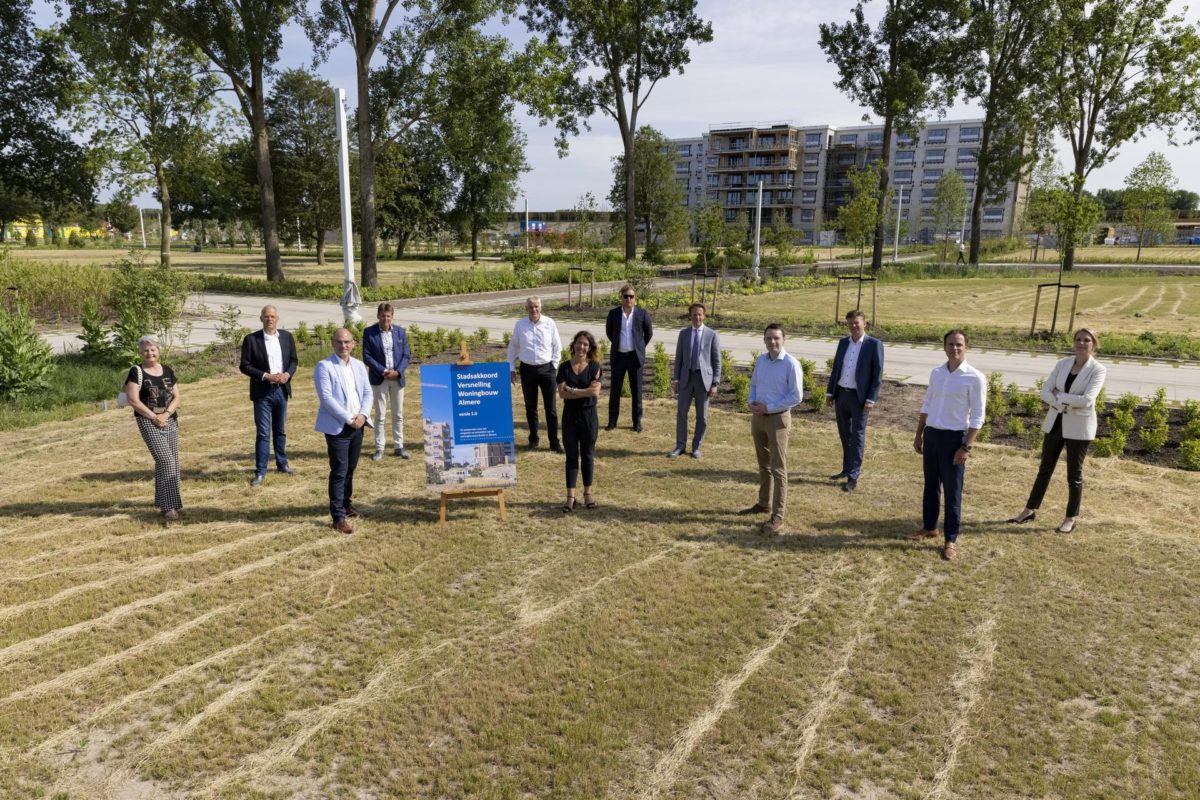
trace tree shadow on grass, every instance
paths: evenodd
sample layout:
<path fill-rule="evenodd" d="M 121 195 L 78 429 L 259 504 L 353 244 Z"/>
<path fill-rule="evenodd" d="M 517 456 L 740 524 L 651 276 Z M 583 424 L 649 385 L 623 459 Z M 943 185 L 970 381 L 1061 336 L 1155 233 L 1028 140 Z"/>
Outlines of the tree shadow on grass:
<path fill-rule="evenodd" d="M 757 487 L 757 470 L 723 469 L 705 466 L 703 461 L 694 461 L 690 457 L 682 456 L 675 460 L 680 464 L 675 468 L 653 469 L 639 473 L 647 478 L 676 479 L 680 478 L 695 479 L 714 482 L 722 482 L 726 481 L 745 484 L 753 487 Z"/>

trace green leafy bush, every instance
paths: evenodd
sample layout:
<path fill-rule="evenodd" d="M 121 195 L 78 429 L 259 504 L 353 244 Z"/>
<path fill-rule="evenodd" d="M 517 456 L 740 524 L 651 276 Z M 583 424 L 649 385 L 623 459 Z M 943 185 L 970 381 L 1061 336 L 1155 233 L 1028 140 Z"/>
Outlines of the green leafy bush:
<path fill-rule="evenodd" d="M 733 366 L 731 351 L 727 349 L 722 349 L 720 352 L 720 359 L 722 375 L 727 377 L 732 375 L 734 371 Z"/>
<path fill-rule="evenodd" d="M 1180 446 L 1180 464 L 1184 469 L 1192 471 L 1200 471 L 1200 439 L 1189 439 L 1182 442 Z"/>
<path fill-rule="evenodd" d="M 77 231 L 72 231 L 68 238 L 68 246 L 77 249 L 81 249 L 85 247 L 85 238 Z"/>
<path fill-rule="evenodd" d="M 1115 404 L 1117 409 L 1131 413 L 1137 408 L 1140 403 L 1140 397 L 1136 394 L 1131 392 L 1123 394 L 1119 397 Z"/>
<path fill-rule="evenodd" d="M 803 373 L 804 385 L 803 389 L 807 396 L 807 402 L 814 411 L 821 412 L 826 406 L 827 399 L 825 395 L 824 388 L 818 385 L 815 370 L 815 362 L 808 359 L 799 359 Z"/>
<path fill-rule="evenodd" d="M 1160 387 L 1156 392 L 1143 417 L 1143 423 L 1139 433 L 1144 448 L 1149 452 L 1156 452 L 1165 445 L 1169 437 L 1169 415 L 1166 405 L 1166 389 Z"/>
<path fill-rule="evenodd" d="M 1200 420 L 1200 402 L 1190 399 L 1183 402 L 1182 407 L 1183 420 L 1186 425 Z"/>
<path fill-rule="evenodd" d="M 1038 394 L 1031 392 L 1023 392 L 1018 396 L 1018 401 L 1022 411 L 1027 416 L 1035 416 L 1040 414 L 1042 410 L 1042 401 Z"/>
<path fill-rule="evenodd" d="M 47 378 L 53 367 L 52 349 L 39 335 L 33 320 L 18 303 L 11 311 L 0 306 L 0 396 L 7 398 L 18 397 L 46 388 Z"/>
<path fill-rule="evenodd" d="M 1008 418 L 1007 425 L 1007 431 L 1009 435 L 1016 436 L 1024 435 L 1026 431 L 1025 421 L 1020 417 L 1013 416 Z"/>
<path fill-rule="evenodd" d="M 1123 434 L 1128 434 L 1134 427 L 1134 418 L 1132 412 L 1118 407 L 1114 409 L 1109 418 L 1110 429 L 1114 432 L 1119 432 Z"/>
<path fill-rule="evenodd" d="M 735 393 L 735 406 L 739 411 L 748 412 L 749 408 L 750 378 L 744 374 L 738 373 L 732 373 L 729 381 Z"/>
<path fill-rule="evenodd" d="M 1126 433 L 1114 430 L 1110 436 L 1104 437 L 1097 437 L 1093 442 L 1092 447 L 1092 451 L 1096 456 L 1103 457 L 1116 457 L 1123 454 L 1126 444 Z"/>
<path fill-rule="evenodd" d="M 985 414 L 989 418 L 999 417 L 1008 414 L 1008 405 L 1004 390 L 1003 375 L 996 370 L 987 375 L 987 406 Z"/>
<path fill-rule="evenodd" d="M 652 396 L 656 399 L 664 399 L 668 397 L 670 392 L 670 360 L 664 343 L 660 341 L 655 344 L 652 357 L 653 371 Z M 727 375 L 733 375 L 730 371 Z M 723 358 L 726 351 L 723 351 Z"/>

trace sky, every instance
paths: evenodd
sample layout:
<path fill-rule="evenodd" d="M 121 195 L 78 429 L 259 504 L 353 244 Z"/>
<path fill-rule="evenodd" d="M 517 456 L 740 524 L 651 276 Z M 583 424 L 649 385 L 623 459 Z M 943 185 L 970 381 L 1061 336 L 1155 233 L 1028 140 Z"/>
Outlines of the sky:
<path fill-rule="evenodd" d="M 849 20 L 853 4 L 847 0 L 827 4 L 787 0 L 700 0 L 697 13 L 713 25 L 713 42 L 691 47 L 691 62 L 682 73 L 665 78 L 657 85 L 640 113 L 639 124 L 651 125 L 670 137 L 699 136 L 713 126 L 729 123 L 775 123 L 861 125 L 864 111 L 835 89 L 836 71 L 817 44 L 819 23 Z M 609 208 L 607 197 L 612 181 L 612 158 L 622 150 L 615 120 L 599 115 L 590 119 L 591 129 L 571 140 L 569 156 L 559 159 L 554 144 L 555 128 L 539 126 L 535 119 L 522 113 L 518 120 L 528 139 L 526 157 L 531 169 L 521 177 L 518 209 L 527 197 L 530 210 L 543 211 L 573 207 L 585 192 L 592 192 L 602 208 Z M 1200 145 L 1172 147 L 1163 131 L 1149 131 L 1141 141 L 1123 144 L 1117 159 L 1091 174 L 1087 189 L 1120 188 L 1129 172 L 1156 149 L 1172 163 L 1181 188 L 1200 191 Z M 315 71 L 336 87 L 345 88 L 349 109 L 356 104 L 353 51 L 342 42 Z M 279 68 L 312 67 L 313 48 L 301 26 L 293 24 L 285 32 L 285 42 Z M 51 1 L 35 0 L 36 22 L 47 25 L 55 19 Z M 959 103 L 945 112 L 948 119 L 977 117 L 979 109 Z M 527 37 L 523 26 L 516 22 L 503 29 L 518 47 Z M 1191 22 L 1200 21 L 1200 8 L 1185 12 Z M 1172 0 L 1172 11 L 1184 12 L 1183 0 Z M 882 4 L 867 3 L 868 16 Z M 1065 146 L 1059 146 L 1060 163 L 1065 163 Z"/>

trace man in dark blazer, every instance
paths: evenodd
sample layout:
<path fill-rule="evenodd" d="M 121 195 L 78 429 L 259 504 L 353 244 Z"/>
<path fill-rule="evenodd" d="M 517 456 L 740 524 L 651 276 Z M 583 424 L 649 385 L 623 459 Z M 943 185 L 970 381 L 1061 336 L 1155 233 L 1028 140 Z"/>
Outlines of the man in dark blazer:
<path fill-rule="evenodd" d="M 260 486 L 265 480 L 268 458 L 273 440 L 277 470 L 288 475 L 294 474 L 286 455 L 286 426 L 287 406 L 291 393 L 291 380 L 298 367 L 296 346 L 291 333 L 278 328 L 279 314 L 274 305 L 265 305 L 261 312 L 262 329 L 244 337 L 241 348 L 240 371 L 250 378 L 250 398 L 253 404 L 256 433 L 255 455 L 256 459 L 255 474 L 251 481 L 251 486 Z"/>
<path fill-rule="evenodd" d="M 621 305 L 609 311 L 606 321 L 606 335 L 611 344 L 610 362 L 611 366 L 610 395 L 607 430 L 611 431 L 616 428 L 619 416 L 620 400 L 625 377 L 629 377 L 632 400 L 632 423 L 634 432 L 641 432 L 643 411 L 642 396 L 642 371 L 646 358 L 646 348 L 654 335 L 649 313 L 637 306 L 635 287 L 628 283 L 620 289 Z"/>
<path fill-rule="evenodd" d="M 867 325 L 864 313 L 860 310 L 852 310 L 845 315 L 850 335 L 839 341 L 830 375 L 826 395 L 833 403 L 843 455 L 841 472 L 831 476 L 831 480 L 847 479 L 842 490 L 849 492 L 856 490 L 865 450 L 865 432 L 870 411 L 876 404 L 882 379 L 884 359 L 884 347 L 882 342 L 865 334 Z"/>
<path fill-rule="evenodd" d="M 391 407 L 392 435 L 396 456 L 407 460 L 409 456 L 405 447 L 403 435 L 405 373 L 411 359 L 411 351 L 404 327 L 392 324 L 394 310 L 391 303 L 379 303 L 377 311 L 378 323 L 365 329 L 363 335 L 363 360 L 367 367 L 373 396 L 372 410 L 375 441 L 373 461 L 382 460 L 387 444 L 387 432 L 384 423 L 389 403 Z"/>
<path fill-rule="evenodd" d="M 702 303 L 693 303 L 689 308 L 690 325 L 682 330 L 678 337 L 672 376 L 672 388 L 677 394 L 676 445 L 667 457 L 676 458 L 684 453 L 687 442 L 687 419 L 690 406 L 696 407 L 696 423 L 690 453 L 694 459 L 702 458 L 700 448 L 707 426 L 708 401 L 716 394 L 721 375 L 720 344 L 716 332 L 704 325 L 706 309 Z"/>

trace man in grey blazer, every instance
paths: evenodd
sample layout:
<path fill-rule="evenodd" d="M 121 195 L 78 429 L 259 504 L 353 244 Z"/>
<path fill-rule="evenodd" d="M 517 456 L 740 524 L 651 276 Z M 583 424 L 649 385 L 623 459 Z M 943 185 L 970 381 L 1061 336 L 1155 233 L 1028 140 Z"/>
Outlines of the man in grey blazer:
<path fill-rule="evenodd" d="M 716 393 L 721 377 L 720 344 L 716 332 L 704 325 L 706 310 L 702 303 L 694 303 L 688 308 L 691 325 L 680 332 L 677 342 L 671 385 L 677 396 L 676 444 L 667 457 L 674 458 L 683 454 L 686 446 L 689 407 L 694 404 L 696 409 L 696 422 L 690 455 L 698 460 L 701 456 L 701 445 L 707 426 L 708 402 Z"/>

